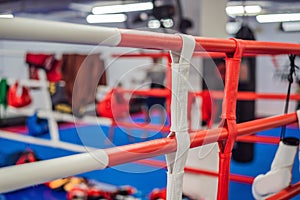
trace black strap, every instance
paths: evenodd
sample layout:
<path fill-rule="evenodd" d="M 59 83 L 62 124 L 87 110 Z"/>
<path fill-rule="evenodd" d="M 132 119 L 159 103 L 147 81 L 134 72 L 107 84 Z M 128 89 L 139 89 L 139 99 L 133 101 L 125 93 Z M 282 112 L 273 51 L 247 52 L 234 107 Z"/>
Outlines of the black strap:
<path fill-rule="evenodd" d="M 286 114 L 288 113 L 288 109 L 289 105 L 290 97 L 291 86 L 294 80 L 293 79 L 293 75 L 296 75 L 296 69 L 299 69 L 299 67 L 295 65 L 295 61 L 296 55 L 289 55 L 290 65 L 290 70 L 287 80 L 288 78 L 289 85 L 288 83 L 288 87 L 286 99 L 284 111 L 284 114 Z M 286 125 L 285 125 L 283 126 L 282 126 L 280 138 L 281 142 L 285 137 L 286 129 Z"/>

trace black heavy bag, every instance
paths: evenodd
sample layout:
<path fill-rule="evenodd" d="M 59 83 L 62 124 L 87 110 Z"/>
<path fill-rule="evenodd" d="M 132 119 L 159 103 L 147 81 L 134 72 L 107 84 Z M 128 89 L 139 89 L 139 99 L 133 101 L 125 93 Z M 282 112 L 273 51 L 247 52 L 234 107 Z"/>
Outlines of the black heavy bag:
<path fill-rule="evenodd" d="M 255 57 L 249 57 L 247 58 L 243 58 L 241 63 L 240 70 L 239 84 L 238 91 L 251 91 L 255 92 L 256 88 L 255 80 L 256 62 Z M 242 162 L 249 162 L 253 160 L 254 154 L 254 143 L 236 142 L 232 153 L 232 157 L 235 161 Z M 237 123 L 240 123 L 255 119 L 255 100 L 241 100 L 237 102 Z M 235 38 L 239 39 L 248 40 L 255 40 L 254 34 L 250 28 L 246 25 L 242 25 L 238 32 L 236 33 Z"/>

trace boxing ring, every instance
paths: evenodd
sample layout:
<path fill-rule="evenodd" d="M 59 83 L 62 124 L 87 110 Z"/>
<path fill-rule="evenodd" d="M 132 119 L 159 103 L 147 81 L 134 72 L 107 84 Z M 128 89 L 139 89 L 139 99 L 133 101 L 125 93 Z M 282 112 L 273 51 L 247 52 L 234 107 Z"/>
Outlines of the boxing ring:
<path fill-rule="evenodd" d="M 300 55 L 300 45 L 298 44 L 271 42 L 251 41 L 247 41 L 235 39 L 222 39 L 198 37 L 193 37 L 196 43 L 195 48 L 195 52 L 213 52 L 226 54 L 226 72 L 224 92 L 221 94 L 223 98 L 221 121 L 219 127 L 206 130 L 198 130 L 189 132 L 190 144 L 190 148 L 194 148 L 202 145 L 218 142 L 220 151 L 219 155 L 218 190 L 217 199 L 228 199 L 228 192 L 230 176 L 230 168 L 231 152 L 235 141 L 242 136 L 245 137 L 253 133 L 298 122 L 298 116 L 297 112 L 259 119 L 238 124 L 236 122 L 236 101 L 243 96 L 238 93 L 239 65 L 243 55 L 266 55 L 289 54 Z M 64 157 L 0 169 L 0 192 L 5 192 L 49 181 L 54 179 L 73 175 L 93 170 L 101 169 L 125 163 L 170 153 L 176 151 L 179 140 L 177 141 L 175 136 L 171 135 L 170 137 L 112 148 L 95 150 L 85 153 Z M 124 47 L 147 49 L 168 50 L 175 52 L 180 52 L 183 47 L 183 43 L 182 38 L 178 35 L 173 35 L 141 31 L 96 27 L 53 22 L 14 18 L 16 19 L 0 19 L 1 26 L 6 28 L 0 30 L 0 39 L 15 40 L 37 41 L 70 43 Z M 300 193 L 300 184 L 299 182 L 268 199 L 288 199 Z M 253 98 L 257 98 L 257 94 L 253 94 Z"/>

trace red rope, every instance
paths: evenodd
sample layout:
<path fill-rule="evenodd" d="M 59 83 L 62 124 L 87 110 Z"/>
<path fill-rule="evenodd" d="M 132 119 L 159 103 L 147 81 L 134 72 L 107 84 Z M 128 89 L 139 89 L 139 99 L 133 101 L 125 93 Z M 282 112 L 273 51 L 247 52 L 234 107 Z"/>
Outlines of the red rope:
<path fill-rule="evenodd" d="M 246 100 L 265 99 L 280 99 L 284 100 L 286 98 L 286 94 L 270 93 L 265 93 L 247 92 L 241 91 L 237 93 L 237 99 L 240 100 Z M 224 97 L 224 92 L 222 91 L 215 91 L 209 90 L 211 91 L 205 90 L 201 91 L 203 92 L 195 92 L 194 95 L 202 97 L 204 94 L 208 92 L 212 98 L 219 99 L 223 99 Z M 300 100 L 300 94 L 291 94 L 290 99 L 295 100 Z"/>
<path fill-rule="evenodd" d="M 288 200 L 297 195 L 300 194 L 300 182 L 295 183 L 297 184 L 292 185 L 276 194 L 266 199 L 269 200 Z"/>
<path fill-rule="evenodd" d="M 128 93 L 132 95 L 149 96 L 162 97 L 166 97 L 170 95 L 171 91 L 168 89 L 156 89 L 140 90 L 129 90 L 118 88 L 118 92 L 121 93 Z"/>
<path fill-rule="evenodd" d="M 173 152 L 176 150 L 176 141 L 175 137 L 168 137 L 144 142 L 111 148 L 105 149 L 109 156 L 109 166 L 113 166 L 142 159 L 149 158 Z M 282 125 L 294 123 L 298 120 L 296 112 L 287 114 L 260 119 L 255 120 L 237 124 L 237 132 L 238 136 L 249 135 L 258 132 L 282 126 Z M 193 148 L 207 144 L 213 143 L 219 141 L 226 140 L 228 136 L 228 132 L 226 128 L 219 127 L 221 128 L 217 128 L 206 130 L 201 130 L 193 132 L 190 132 L 191 143 L 190 147 Z"/>
<path fill-rule="evenodd" d="M 151 33 L 150 36 L 148 32 L 140 31 L 132 31 L 124 30 L 120 29 L 121 35 L 121 40 L 118 46 L 123 47 L 141 48 L 148 49 L 167 50 L 180 51 L 182 48 L 182 43 L 180 35 L 171 34 L 155 33 Z M 293 43 L 269 42 L 244 40 L 244 49 L 243 54 L 251 54 L 258 55 L 265 54 L 263 55 L 293 54 L 300 55 L 300 45 Z M 213 38 L 201 37 L 194 37 L 196 41 L 195 51 L 206 52 L 234 53 L 236 49 L 236 45 L 235 41 L 228 39 Z"/>
<path fill-rule="evenodd" d="M 154 53 L 137 53 L 119 54 L 112 54 L 112 57 L 117 58 L 143 58 L 147 57 L 152 58 L 160 58 L 167 57 L 169 56 L 169 52 L 156 52 Z M 218 52 L 194 52 L 193 55 L 193 57 L 210 58 L 224 58 L 226 57 L 226 53 Z M 261 55 L 270 55 L 267 53 L 268 54 L 247 53 L 242 56 L 244 57 L 253 57 Z M 272 57 L 274 57 L 273 55 Z"/>
<path fill-rule="evenodd" d="M 217 177 L 218 176 L 218 172 L 215 172 L 207 170 L 199 169 L 191 167 L 186 166 L 183 170 L 187 173 L 202 174 L 204 175 Z M 143 159 L 145 160 L 141 160 L 134 162 L 136 163 L 145 165 L 154 166 L 152 167 L 166 168 L 166 163 L 162 161 L 150 159 Z M 248 184 L 252 184 L 254 179 L 255 178 L 247 176 L 235 174 L 230 173 L 230 180 L 233 181 Z"/>
<path fill-rule="evenodd" d="M 237 141 L 244 142 L 262 143 L 271 144 L 278 144 L 280 142 L 280 138 L 279 137 L 265 136 L 248 135 L 246 136 L 242 136 L 237 138 Z"/>
<path fill-rule="evenodd" d="M 120 121 L 116 121 L 115 124 L 116 125 L 119 127 L 122 127 L 136 129 L 140 129 L 152 131 L 157 131 L 167 133 L 165 132 L 170 132 L 170 128 L 169 126 L 161 125 L 156 125 L 147 123 L 135 122 L 134 123 L 130 122 Z"/>

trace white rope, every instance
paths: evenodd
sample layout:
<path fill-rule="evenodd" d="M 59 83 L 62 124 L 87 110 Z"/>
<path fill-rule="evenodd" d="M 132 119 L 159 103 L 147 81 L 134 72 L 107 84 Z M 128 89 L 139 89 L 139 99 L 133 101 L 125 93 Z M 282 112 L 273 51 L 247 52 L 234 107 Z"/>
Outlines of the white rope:
<path fill-rule="evenodd" d="M 118 28 L 113 28 L 99 27 L 88 25 L 84 25 L 61 22 L 56 22 L 44 20 L 34 19 L 29 19 L 16 17 L 12 19 L 0 19 L 0 26 L 5 28 L 0 28 L 0 38 L 3 39 L 31 41 L 58 42 L 84 44 L 98 45 L 99 44 L 109 46 L 118 46 L 121 40 L 121 34 Z"/>
<path fill-rule="evenodd" d="M 111 126 L 112 122 L 113 121 L 109 118 L 101 117 L 89 116 L 87 115 L 81 118 L 77 118 L 70 114 L 58 112 L 59 111 L 53 111 L 42 109 L 34 110 L 36 109 L 30 108 L 16 108 L 9 106 L 8 107 L 6 111 L 8 113 L 15 114 L 19 114 L 29 116 L 33 115 L 36 111 L 39 118 L 46 118 L 46 120 L 51 113 L 57 121 L 63 121 L 70 122 L 74 123 L 74 120 L 76 120 L 76 123 L 91 124 L 109 126 Z"/>
<path fill-rule="evenodd" d="M 86 153 L 84 153 L 68 156 L 58 158 L 19 165 L 16 165 L 9 167 L 0 168 L 0 193 L 9 192 L 18 189 L 42 183 L 53 180 L 59 178 L 71 176 L 82 173 L 100 169 L 103 169 L 107 167 L 109 161 L 108 154 L 103 150 L 97 150 Z"/>
<path fill-rule="evenodd" d="M 180 200 L 182 197 L 182 195 L 184 168 L 187 158 L 190 145 L 190 140 L 188 132 L 187 109 L 188 88 L 189 78 L 189 74 L 190 62 L 195 46 L 195 39 L 191 36 L 181 34 L 182 42 L 183 42 L 182 47 L 181 55 L 179 56 L 178 52 L 171 52 L 172 60 L 172 87 L 171 110 L 171 132 L 169 136 L 175 135 L 177 142 L 177 150 L 175 153 L 167 154 L 166 158 L 168 170 L 167 179 L 167 200 Z"/>

